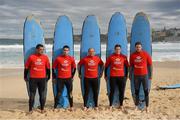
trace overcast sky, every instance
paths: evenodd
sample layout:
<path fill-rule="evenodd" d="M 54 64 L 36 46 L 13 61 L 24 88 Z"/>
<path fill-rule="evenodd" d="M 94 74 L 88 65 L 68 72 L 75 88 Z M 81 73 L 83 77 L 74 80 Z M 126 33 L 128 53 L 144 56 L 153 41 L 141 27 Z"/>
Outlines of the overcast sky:
<path fill-rule="evenodd" d="M 102 33 L 107 33 L 108 24 L 111 17 L 114 12 L 121 12 L 125 16 L 127 24 L 128 31 L 130 31 L 132 23 L 134 17 L 137 12 L 142 11 L 146 13 L 149 17 L 152 28 L 159 29 L 163 28 L 164 26 L 168 28 L 172 27 L 176 27 L 180 28 L 180 0 L 0 0 L 0 38 L 22 38 L 23 30 L 23 24 L 25 19 L 27 15 L 33 14 L 38 17 L 41 21 L 43 25 L 45 32 L 45 37 L 53 37 L 54 26 L 59 15 L 67 15 L 71 20 L 73 24 L 75 34 L 80 34 L 83 22 L 86 16 L 90 14 L 93 14 L 97 16 L 98 22 Z"/>

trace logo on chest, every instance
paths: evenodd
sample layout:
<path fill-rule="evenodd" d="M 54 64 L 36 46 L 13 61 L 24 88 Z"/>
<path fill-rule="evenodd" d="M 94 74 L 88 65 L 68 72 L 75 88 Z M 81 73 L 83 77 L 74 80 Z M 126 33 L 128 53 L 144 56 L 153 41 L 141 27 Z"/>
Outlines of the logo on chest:
<path fill-rule="evenodd" d="M 120 58 L 116 58 L 114 61 L 114 64 L 118 65 L 122 64 L 122 63 Z"/>
<path fill-rule="evenodd" d="M 66 67 L 69 66 L 69 61 L 68 60 L 64 60 L 62 64 L 62 66 Z"/>
<path fill-rule="evenodd" d="M 95 66 L 96 64 L 94 60 L 90 60 L 88 63 L 88 66 Z"/>
<path fill-rule="evenodd" d="M 41 59 L 39 57 L 37 60 L 36 58 L 35 65 L 43 65 L 43 63 Z"/>
<path fill-rule="evenodd" d="M 143 58 L 141 56 L 137 56 L 134 61 L 134 62 L 138 62 L 139 63 L 143 61 Z"/>

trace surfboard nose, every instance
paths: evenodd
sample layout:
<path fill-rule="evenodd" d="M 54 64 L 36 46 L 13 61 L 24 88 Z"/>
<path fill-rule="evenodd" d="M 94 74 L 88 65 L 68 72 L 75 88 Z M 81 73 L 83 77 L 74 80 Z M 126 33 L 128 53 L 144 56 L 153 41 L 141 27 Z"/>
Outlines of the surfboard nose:
<path fill-rule="evenodd" d="M 69 17 L 65 15 L 60 15 L 62 16 L 59 16 L 57 21 L 70 21 Z"/>
<path fill-rule="evenodd" d="M 29 22 L 30 23 L 34 24 L 35 23 L 41 26 L 42 26 L 39 18 L 35 17 L 32 13 L 31 15 L 27 16 L 25 20 L 25 23 Z"/>
<path fill-rule="evenodd" d="M 135 15 L 134 22 L 135 20 L 138 21 L 148 21 L 149 24 L 148 16 L 143 12 L 139 12 Z"/>
<path fill-rule="evenodd" d="M 126 21 L 124 15 L 119 12 L 115 12 L 112 16 L 109 23 L 109 28 L 107 29 L 110 29 L 110 27 L 114 27 L 111 29 L 120 29 L 126 27 Z M 118 25 L 121 24 L 120 28 L 119 26 L 118 28 L 117 23 Z M 111 24 L 111 25 L 110 26 L 110 24 Z"/>
<path fill-rule="evenodd" d="M 113 17 L 117 17 L 122 16 L 123 18 L 123 14 L 120 12 L 116 12 L 111 16 Z"/>
<path fill-rule="evenodd" d="M 59 16 L 56 23 L 56 26 L 65 26 L 63 27 L 67 26 L 66 27 L 70 26 L 68 27 L 72 26 L 72 23 L 68 16 L 64 15 L 60 16 Z"/>
<path fill-rule="evenodd" d="M 97 23 L 97 20 L 95 15 L 88 15 L 85 20 L 85 22 Z"/>

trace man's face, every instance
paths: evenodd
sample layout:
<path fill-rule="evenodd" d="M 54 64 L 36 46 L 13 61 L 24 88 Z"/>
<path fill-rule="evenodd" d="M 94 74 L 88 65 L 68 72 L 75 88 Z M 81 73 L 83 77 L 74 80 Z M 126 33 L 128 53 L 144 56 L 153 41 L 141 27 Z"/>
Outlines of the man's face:
<path fill-rule="evenodd" d="M 94 56 L 95 52 L 96 51 L 92 48 L 88 50 L 88 54 L 91 56 Z"/>
<path fill-rule="evenodd" d="M 44 53 L 44 47 L 40 47 L 36 49 L 36 52 L 41 55 Z"/>
<path fill-rule="evenodd" d="M 63 50 L 63 54 L 66 55 L 70 54 L 69 53 L 69 48 L 64 48 Z"/>
<path fill-rule="evenodd" d="M 142 48 L 142 45 L 136 45 L 135 47 L 137 52 L 141 52 Z"/>
<path fill-rule="evenodd" d="M 120 47 L 116 47 L 115 49 L 115 53 L 118 54 L 122 53 L 121 52 L 121 48 Z"/>

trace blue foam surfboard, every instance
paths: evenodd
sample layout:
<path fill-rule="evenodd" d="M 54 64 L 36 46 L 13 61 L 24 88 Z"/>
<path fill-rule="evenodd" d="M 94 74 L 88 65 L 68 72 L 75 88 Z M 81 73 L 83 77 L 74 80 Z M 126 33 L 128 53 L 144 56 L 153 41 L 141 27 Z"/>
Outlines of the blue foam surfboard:
<path fill-rule="evenodd" d="M 180 84 L 173 84 L 175 85 L 162 86 L 158 87 L 161 89 L 175 89 L 180 88 Z"/>
<path fill-rule="evenodd" d="M 152 47 L 151 30 L 149 21 L 147 17 L 143 12 L 138 12 L 140 13 L 137 13 L 135 17 L 132 25 L 131 34 L 130 50 L 130 54 L 131 53 L 135 52 L 135 44 L 138 40 L 139 41 L 142 43 L 143 50 L 144 50 L 148 53 L 149 53 L 150 56 L 152 56 Z M 138 106 L 140 108 L 138 109 L 143 109 L 145 105 L 145 97 L 142 84 L 141 83 L 140 89 L 139 98 L 141 102 L 140 102 Z M 135 102 L 135 97 L 134 80 L 133 76 L 132 74 L 131 86 L 131 90 L 134 102 Z M 149 73 L 147 76 L 148 84 L 148 88 L 150 92 L 151 84 L 151 80 L 148 79 L 148 78 Z M 149 67 L 148 70 L 149 72 Z"/>
<path fill-rule="evenodd" d="M 106 58 L 110 56 L 110 55 L 114 53 L 114 47 L 116 44 L 120 44 L 121 46 L 121 51 L 122 49 L 121 53 L 127 56 L 127 50 L 128 52 L 127 48 L 128 46 L 127 37 L 127 31 L 125 19 L 123 15 L 119 12 L 117 12 L 113 14 L 109 23 L 108 34 L 107 46 L 106 53 Z M 115 106 L 119 105 L 119 91 L 117 86 L 116 85 L 114 96 L 113 95 L 114 99 L 112 105 Z M 108 67 L 107 74 L 108 76 L 107 87 L 108 97 L 110 94 L 110 67 Z M 126 67 L 125 69 L 127 69 Z"/>
<path fill-rule="evenodd" d="M 70 50 L 69 55 L 72 56 L 74 55 L 74 51 L 73 34 L 73 29 L 72 24 L 68 17 L 64 15 L 62 16 L 60 16 L 57 21 L 55 27 L 54 38 L 53 49 L 53 53 L 52 60 L 54 63 L 54 59 L 55 60 L 57 56 L 61 55 L 63 52 L 63 47 L 64 45 L 68 45 L 70 48 Z M 62 108 L 67 108 L 69 106 L 69 102 L 68 97 L 67 90 L 66 86 L 64 86 L 62 94 L 59 100 L 59 102 L 57 107 Z M 53 89 L 54 97 L 56 96 L 58 91 L 57 88 L 57 84 L 54 84 L 53 82 Z M 56 71 L 56 77 L 58 73 L 58 72 L 56 69 L 55 73 Z"/>
<path fill-rule="evenodd" d="M 36 18 L 32 15 L 31 15 L 27 17 L 24 24 L 23 37 L 23 45 L 24 59 L 24 63 L 25 63 L 30 55 L 35 53 L 35 48 L 37 44 L 43 44 L 43 45 L 45 44 L 44 37 L 44 32 L 41 25 L 40 20 Z M 36 90 L 36 92 L 34 104 L 34 108 L 36 108 L 40 105 L 39 101 L 39 97 L 38 90 Z M 26 82 L 27 90 L 29 96 L 29 82 Z M 47 93 L 47 83 L 46 85 L 46 89 L 44 95 L 45 93 L 45 97 Z M 29 78 L 29 73 L 28 75 L 28 80 Z"/>
<path fill-rule="evenodd" d="M 95 55 L 99 56 L 100 58 L 101 54 L 101 50 L 100 37 L 100 32 L 97 22 L 96 17 L 94 15 L 90 15 L 88 16 L 87 16 L 83 24 L 82 32 L 82 36 L 80 50 L 80 59 L 84 58 L 88 53 L 88 49 L 90 48 L 94 48 L 95 50 Z M 94 107 L 93 95 L 92 88 L 90 88 L 90 91 L 88 97 L 87 107 Z M 82 96 L 84 96 L 84 66 L 82 66 L 81 73 L 82 77 L 81 82 L 81 86 Z M 100 79 L 98 80 L 99 84 L 98 82 L 99 86 L 99 90 L 100 88 Z M 99 70 L 100 72 L 100 67 Z"/>

